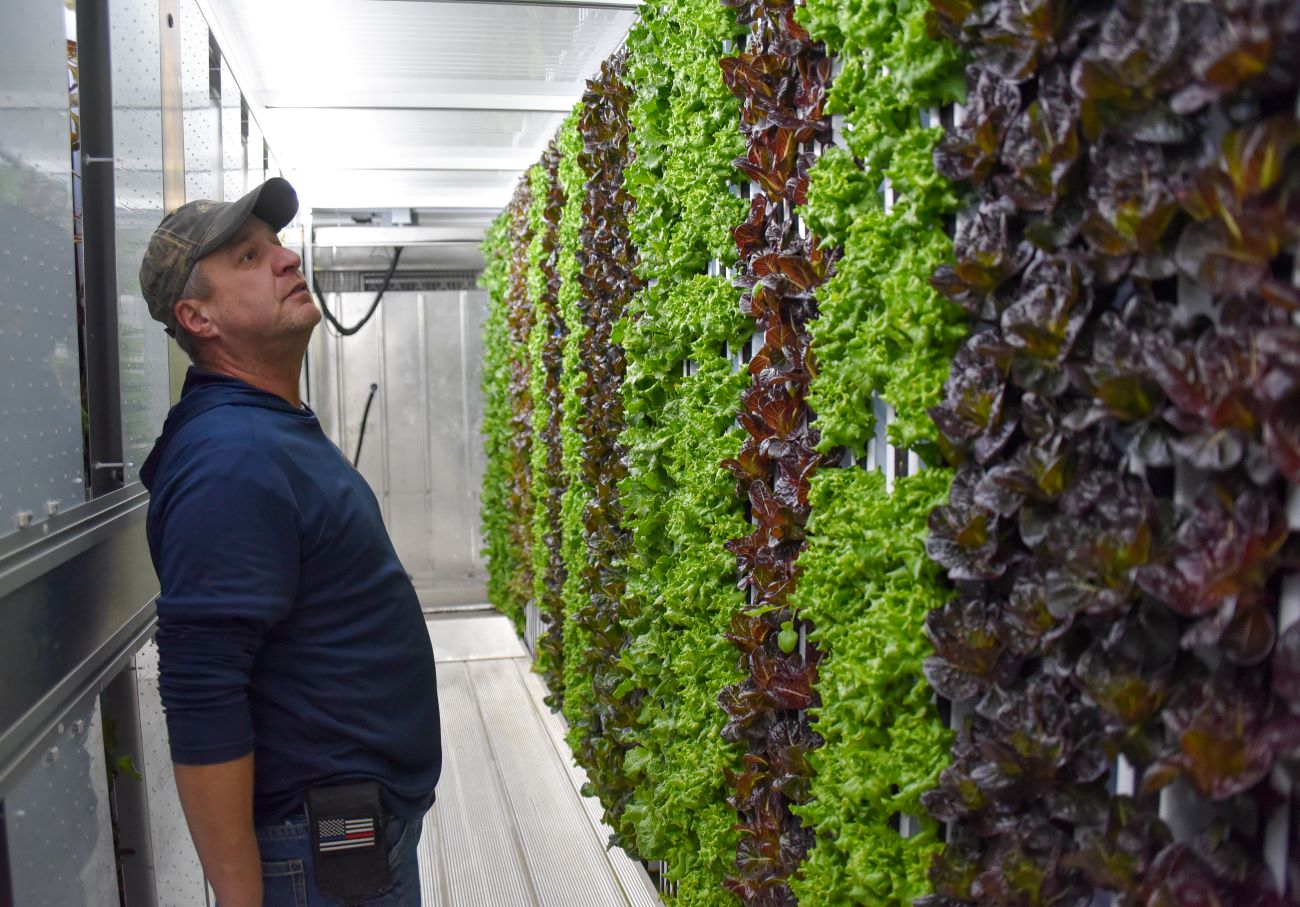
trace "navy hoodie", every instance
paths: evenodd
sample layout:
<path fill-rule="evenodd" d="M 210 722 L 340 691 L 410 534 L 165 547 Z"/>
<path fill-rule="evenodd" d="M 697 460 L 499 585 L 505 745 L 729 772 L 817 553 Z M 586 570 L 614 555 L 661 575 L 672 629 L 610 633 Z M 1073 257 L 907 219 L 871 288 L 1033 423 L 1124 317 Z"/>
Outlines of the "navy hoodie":
<path fill-rule="evenodd" d="M 254 753 L 255 819 L 259 825 L 279 821 L 298 810 L 309 787 L 360 780 L 380 781 L 389 811 L 413 819 L 431 803 L 442 762 L 435 669 L 430 639 L 414 589 L 391 544 L 372 490 L 323 432 L 314 414 L 235 378 L 190 368 L 182 393 L 140 475 L 151 493 L 146 534 L 162 590 L 158 601 L 160 684 L 174 762 L 211 765 Z"/>

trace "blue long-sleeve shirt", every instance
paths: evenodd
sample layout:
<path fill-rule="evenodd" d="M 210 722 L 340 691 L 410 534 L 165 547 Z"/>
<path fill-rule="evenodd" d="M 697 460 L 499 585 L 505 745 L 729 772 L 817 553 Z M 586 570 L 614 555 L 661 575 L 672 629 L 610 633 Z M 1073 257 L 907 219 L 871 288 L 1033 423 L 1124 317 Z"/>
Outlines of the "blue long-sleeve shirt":
<path fill-rule="evenodd" d="M 160 684 L 174 762 L 211 765 L 254 754 L 254 807 L 258 824 L 278 821 L 296 810 L 311 786 L 372 779 L 380 782 L 389 811 L 412 819 L 430 804 L 442 761 L 435 669 L 431 644 L 413 586 L 395 554 L 372 490 L 322 431 L 314 414 L 231 377 L 191 368 L 182 393 L 140 475 L 151 492 L 146 534 L 162 590 L 158 600 Z"/>

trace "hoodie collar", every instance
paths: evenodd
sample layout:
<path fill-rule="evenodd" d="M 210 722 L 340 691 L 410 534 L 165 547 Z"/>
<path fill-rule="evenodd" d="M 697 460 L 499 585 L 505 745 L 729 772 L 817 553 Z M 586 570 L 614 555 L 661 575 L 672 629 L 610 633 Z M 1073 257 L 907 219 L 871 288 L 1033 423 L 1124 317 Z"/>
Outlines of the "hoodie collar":
<path fill-rule="evenodd" d="M 171 408 L 159 437 L 141 469 L 141 479 L 146 488 L 151 489 L 158 467 L 168 443 L 183 426 L 198 416 L 220 406 L 250 406 L 279 411 L 295 417 L 316 418 L 308 407 L 297 408 L 279 396 L 252 386 L 243 380 L 191 364 L 187 372 L 179 401 Z"/>

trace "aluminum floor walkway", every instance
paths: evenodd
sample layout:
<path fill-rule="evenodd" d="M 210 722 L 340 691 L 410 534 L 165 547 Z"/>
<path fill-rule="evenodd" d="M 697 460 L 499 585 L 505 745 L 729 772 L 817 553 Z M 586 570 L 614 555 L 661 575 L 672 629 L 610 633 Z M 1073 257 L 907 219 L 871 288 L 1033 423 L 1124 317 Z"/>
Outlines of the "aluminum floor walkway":
<path fill-rule="evenodd" d="M 605 850 L 609 831 L 600 821 L 600 804 L 579 794 L 585 774 L 573 764 L 564 738 L 564 722 L 541 701 L 547 692 L 506 618 L 492 611 L 429 615 L 428 625 L 437 659 L 444 756 L 436 803 L 426 819 L 419 851 L 424 907 L 651 907 L 659 902 L 644 868 L 619 849 Z"/>

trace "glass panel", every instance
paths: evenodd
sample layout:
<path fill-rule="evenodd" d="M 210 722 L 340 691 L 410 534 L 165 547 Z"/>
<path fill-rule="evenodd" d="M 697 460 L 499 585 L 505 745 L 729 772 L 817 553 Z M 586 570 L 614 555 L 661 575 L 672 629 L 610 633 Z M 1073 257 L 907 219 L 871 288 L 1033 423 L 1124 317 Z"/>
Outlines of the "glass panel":
<path fill-rule="evenodd" d="M 4 800 L 13 903 L 43 905 L 64 904 L 105 905 L 119 902 L 101 715 L 97 698 L 92 698 L 64 717 L 41 757 L 27 768 Z"/>
<path fill-rule="evenodd" d="M 85 501 L 75 283 L 67 34 L 63 5 L 37 0 L 3 0 L 3 19 L 22 26 L 0 30 L 0 92 L 7 100 L 0 108 L 0 451 L 0 536 L 13 533 L 24 519 L 36 524 L 46 519 L 48 502 L 64 510 Z"/>
<path fill-rule="evenodd" d="M 213 96 L 214 74 L 210 66 L 209 30 L 195 0 L 184 0 L 180 12 L 180 21 L 182 48 L 182 75 L 186 200 L 218 199 L 221 194 L 220 172 L 221 168 L 220 104 Z"/>
<path fill-rule="evenodd" d="M 163 186 L 159 9 L 156 0 L 117 0 L 111 18 L 114 110 L 113 117 L 115 163 L 117 263 L 124 470 L 126 482 L 134 481 L 162 426 L 169 404 L 167 338 L 160 324 L 152 319 L 139 287 L 139 266 L 151 234 L 164 215 Z"/>
<path fill-rule="evenodd" d="M 248 120 L 248 134 L 246 142 L 247 154 L 248 186 L 250 190 L 265 181 L 264 158 L 264 142 L 263 135 L 256 120 L 250 116 Z"/>
<path fill-rule="evenodd" d="M 220 65 L 220 77 L 221 93 L 220 106 L 221 120 L 220 124 L 221 140 L 224 200 L 233 201 L 245 194 L 247 190 L 245 147 L 243 141 L 241 117 L 241 93 L 223 56 Z"/>

